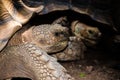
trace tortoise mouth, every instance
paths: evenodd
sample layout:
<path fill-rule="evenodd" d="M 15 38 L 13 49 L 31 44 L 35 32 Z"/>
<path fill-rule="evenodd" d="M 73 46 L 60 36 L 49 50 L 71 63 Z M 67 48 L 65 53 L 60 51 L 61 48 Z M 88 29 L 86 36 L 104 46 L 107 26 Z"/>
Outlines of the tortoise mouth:
<path fill-rule="evenodd" d="M 101 38 L 84 38 L 87 40 L 96 41 L 100 39 Z"/>
<path fill-rule="evenodd" d="M 69 40 L 69 38 L 64 38 L 58 41 L 59 42 L 64 42 Z"/>
<path fill-rule="evenodd" d="M 97 39 L 86 38 L 84 39 L 82 39 L 84 43 L 88 46 L 92 46 L 97 44 L 98 43 L 100 39 L 96 38 Z"/>
<path fill-rule="evenodd" d="M 14 77 L 10 79 L 7 80 L 31 80 L 33 79 L 22 77 Z"/>
<path fill-rule="evenodd" d="M 61 47 L 65 48 L 66 45 L 67 47 L 68 41 L 66 40 L 62 40 L 64 41 L 60 41 L 54 44 L 53 46 L 57 47 Z M 60 50 L 61 50 L 61 49 L 60 48 Z"/>
<path fill-rule="evenodd" d="M 51 53 L 55 53 L 63 50 L 67 47 L 68 43 L 68 41 L 64 40 L 65 41 L 60 41 L 54 44 L 48 46 L 50 47 L 47 47 L 47 51 L 46 49 L 47 52 L 53 54 Z"/>
<path fill-rule="evenodd" d="M 84 39 L 93 41 L 97 41 L 101 39 L 101 33 L 98 33 L 98 34 L 91 36 L 82 38 Z"/>

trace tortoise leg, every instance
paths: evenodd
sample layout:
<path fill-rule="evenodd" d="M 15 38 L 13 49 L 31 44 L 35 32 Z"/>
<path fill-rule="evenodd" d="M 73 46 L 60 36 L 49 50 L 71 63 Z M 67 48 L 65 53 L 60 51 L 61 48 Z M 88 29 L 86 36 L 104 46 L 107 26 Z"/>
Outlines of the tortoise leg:
<path fill-rule="evenodd" d="M 44 51 L 42 50 L 38 47 L 34 45 L 29 43 L 26 43 L 18 46 L 8 47 L 4 49 L 0 55 L 0 80 L 2 79 L 6 79 L 16 77 L 24 77 L 29 78 L 33 80 L 74 80 L 68 73 L 64 67 L 58 63 L 56 59 L 50 56 Z"/>
<path fill-rule="evenodd" d="M 84 44 L 81 40 L 81 39 L 74 36 L 72 37 L 70 37 L 70 42 L 69 40 L 67 48 L 63 51 L 58 53 L 52 54 L 50 55 L 58 59 L 58 61 L 67 61 L 71 60 L 69 61 L 74 60 L 83 59 L 84 57 L 84 52 L 86 49 L 86 48 Z"/>

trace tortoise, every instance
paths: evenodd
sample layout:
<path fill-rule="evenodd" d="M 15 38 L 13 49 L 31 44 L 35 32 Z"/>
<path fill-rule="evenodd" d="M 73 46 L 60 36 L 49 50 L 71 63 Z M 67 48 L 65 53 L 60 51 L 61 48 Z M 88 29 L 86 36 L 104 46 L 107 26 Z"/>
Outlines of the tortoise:
<path fill-rule="evenodd" d="M 90 47 L 94 46 L 98 43 L 102 33 L 101 32 L 98 28 L 99 27 L 96 27 L 90 26 L 80 22 L 81 21 L 76 20 L 78 21 L 74 21 L 71 26 L 72 31 L 75 36 L 76 34 L 76 36 L 81 38 L 85 45 Z"/>
<path fill-rule="evenodd" d="M 43 24 L 45 25 L 34 26 L 28 29 L 29 30 L 24 29 L 24 28 L 17 32 L 11 39 L 8 44 L 9 48 L 8 46 L 7 49 L 3 50 L 2 55 L 1 53 L 1 57 L 3 57 L 3 58 L 0 63 L 1 63 L 4 63 L 4 65 L 2 64 L 1 65 L 1 67 L 0 67 L 2 70 L 6 70 L 6 73 L 4 74 L 4 79 L 5 78 L 12 76 L 13 77 L 21 77 L 21 76 L 22 75 L 23 75 L 22 77 L 26 77 L 24 76 L 26 75 L 24 74 L 17 74 L 16 72 L 16 75 L 12 75 L 15 72 L 11 72 L 7 71 L 6 68 L 12 70 L 15 64 L 10 62 L 5 60 L 6 58 L 6 57 L 13 57 L 15 55 L 20 55 L 16 53 L 20 53 L 18 52 L 23 53 L 22 56 L 25 53 L 27 53 L 26 51 L 24 52 L 24 51 L 22 52 L 22 49 L 20 43 L 24 47 L 26 44 L 23 44 L 21 43 L 27 42 L 33 43 L 40 48 L 45 51 L 52 56 L 56 58 L 58 59 L 56 60 L 62 61 L 75 60 L 80 59 L 81 56 L 83 59 L 83 54 L 85 50 L 86 49 L 84 45 L 81 40 L 76 39 L 76 41 L 74 37 L 70 37 L 70 41 L 69 42 L 68 41 L 68 37 L 69 37 L 68 33 L 68 29 L 65 27 L 60 26 L 62 25 L 56 24 Z M 8 65 L 11 66 L 12 67 L 5 67 L 7 68 L 2 67 L 3 66 L 8 62 L 12 64 Z M 17 62 L 22 61 L 17 58 L 13 58 L 10 60 L 20 60 Z M 8 74 L 8 73 L 12 73 L 11 74 L 10 76 L 7 76 L 5 74 Z M 9 56 L 8 55 L 5 57 L 4 57 L 2 56 L 6 54 L 9 54 Z M 28 64 L 24 64 L 25 68 L 27 65 Z M 3 76 L 3 74 L 1 71 L 1 76 Z M 15 48 L 14 49 L 12 48 L 11 47 L 11 46 Z M 28 79 L 29 77 L 29 76 L 26 76 Z M 29 59 L 32 58 L 31 56 Z M 30 77 L 32 75 L 33 76 L 31 73 Z M 39 77 L 41 78 L 44 76 Z M 30 45 L 31 44 L 27 44 L 28 45 Z M 31 51 L 33 51 L 32 48 Z M 23 62 L 25 62 L 24 59 Z M 34 70 L 33 67 L 32 70 Z M 68 45 L 67 44 L 67 42 L 68 42 Z M 16 71 L 18 70 L 13 70 Z M 35 72 L 37 73 L 36 70 Z M 67 46 L 66 48 L 66 44 Z M 16 50 L 17 48 L 17 52 Z M 56 75 L 55 73 L 54 75 Z M 58 53 L 55 53 L 56 52 Z M 14 55 L 11 55 L 12 54 Z M 26 70 L 25 71 L 26 73 Z"/>
<path fill-rule="evenodd" d="M 50 55 L 55 57 L 60 61 L 66 60 L 64 61 L 72 60 L 76 60 L 81 58 L 82 59 L 84 55 L 84 52 L 86 49 L 82 41 L 74 36 L 72 36 L 68 35 L 69 31 L 67 29 L 69 28 L 65 27 L 62 27 L 62 28 L 66 30 L 61 30 L 60 24 L 56 24 L 58 23 L 54 24 L 49 24 L 39 25 L 39 28 L 38 26 L 34 26 L 30 28 L 27 31 L 25 28 L 31 25 L 28 25 L 24 28 L 17 32 L 11 39 L 8 44 L 8 46 L 17 45 L 18 45 L 24 42 L 31 42 L 36 44 L 40 47 Z M 66 42 L 61 42 L 62 37 L 64 38 Z M 69 38 L 69 39 L 67 42 L 66 40 Z M 61 35 L 66 35 L 64 36 Z M 65 31 L 67 32 L 64 32 Z"/>
<path fill-rule="evenodd" d="M 106 24 L 111 25 L 113 24 L 110 16 L 111 6 L 111 0 L 105 0 L 107 1 L 99 0 L 92 1 L 90 0 L 58 0 L 35 0 L 37 1 L 31 0 L 1 0 L 0 3 L 0 21 L 0 50 L 2 50 L 5 46 L 12 35 L 18 30 L 22 27 L 22 24 L 26 23 L 32 16 L 34 13 L 38 13 L 39 15 L 44 14 L 46 14 L 53 11 L 66 10 L 71 10 L 75 11 L 79 13 L 85 14 L 89 16 L 93 19 L 99 22 Z M 3 33 L 8 32 L 5 34 Z M 112 28 L 114 28 L 113 26 Z"/>
<path fill-rule="evenodd" d="M 77 58 L 81 55 L 78 52 L 76 57 L 75 53 L 76 54 L 74 51 L 73 56 L 69 50 L 71 50 L 83 53 L 84 49 L 83 49 L 84 47 L 82 43 L 81 46 L 77 46 L 77 49 L 75 45 L 79 45 L 78 44 L 76 40 L 76 42 L 70 42 L 70 44 L 68 45 L 68 40 L 69 36 L 68 33 L 68 29 L 65 27 L 60 26 L 62 25 L 56 24 L 43 24 L 45 25 L 33 26 L 31 27 L 27 30 L 23 29 L 26 31 L 21 30 L 15 34 L 8 44 L 8 45 L 0 54 L 0 74 L 0 78 L 1 80 L 9 78 L 18 77 L 25 77 L 29 78 L 33 80 L 58 80 L 56 79 L 63 80 L 74 80 L 67 72 L 58 62 L 57 64 L 57 59 L 60 60 L 72 60 Z M 53 56 L 58 55 L 60 55 L 55 58 L 52 57 L 47 54 L 51 54 Z M 60 53 L 59 52 L 63 50 L 66 50 Z M 65 54 L 65 57 L 61 57 L 62 55 L 64 56 Z M 67 45 L 70 47 L 67 48 Z M 68 54 L 67 52 L 68 50 Z M 56 53 L 57 52 L 59 53 Z M 52 54 L 53 53 L 55 54 Z M 8 66 L 5 66 L 6 65 Z"/>
<path fill-rule="evenodd" d="M 89 0 L 71 0 L 39 0 L 33 1 L 35 0 L 1 0 L 0 3 L 1 4 L 0 7 L 0 50 L 2 50 L 5 46 L 13 34 L 22 27 L 22 25 L 26 23 L 31 18 L 34 13 L 38 13 L 39 15 L 44 14 L 46 14 L 53 11 L 64 10 L 71 10 L 75 11 L 79 13 L 85 14 L 89 16 L 93 19 L 97 21 L 105 24 L 112 25 L 111 18 L 110 16 L 109 18 L 109 14 L 111 7 L 110 8 L 111 2 L 111 0 L 102 1 L 100 0 L 93 1 Z M 113 26 L 112 28 L 114 28 Z"/>
<path fill-rule="evenodd" d="M 71 37 L 73 35 L 74 36 L 81 39 L 83 43 L 87 46 L 91 46 L 91 47 L 96 45 L 99 41 L 100 37 L 101 39 L 102 34 L 98 27 L 96 26 L 91 26 L 79 21 L 80 20 L 73 20 L 70 24 L 70 22 L 67 18 L 67 16 L 62 16 L 64 17 L 61 17 L 55 20 L 55 22 L 54 20 L 52 24 L 59 24 L 65 27 L 67 27 L 71 30 L 68 31 L 71 33 Z"/>

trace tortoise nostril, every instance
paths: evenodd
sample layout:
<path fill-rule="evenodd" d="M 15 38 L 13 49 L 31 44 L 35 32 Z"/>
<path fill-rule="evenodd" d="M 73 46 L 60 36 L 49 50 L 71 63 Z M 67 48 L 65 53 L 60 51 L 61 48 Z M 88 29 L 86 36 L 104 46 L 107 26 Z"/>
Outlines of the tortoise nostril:
<path fill-rule="evenodd" d="M 58 37 L 63 36 L 67 36 L 67 33 L 62 31 L 60 32 L 55 32 L 54 35 Z"/>
<path fill-rule="evenodd" d="M 66 38 L 68 38 L 69 34 L 66 32 L 62 32 L 64 31 L 60 32 L 56 32 L 53 34 L 57 37 Z"/>
<path fill-rule="evenodd" d="M 94 35 L 95 38 L 100 38 L 101 37 L 101 33 L 97 33 L 95 34 Z"/>
<path fill-rule="evenodd" d="M 59 36 L 61 34 L 59 32 L 55 32 L 54 34 L 55 36 Z"/>

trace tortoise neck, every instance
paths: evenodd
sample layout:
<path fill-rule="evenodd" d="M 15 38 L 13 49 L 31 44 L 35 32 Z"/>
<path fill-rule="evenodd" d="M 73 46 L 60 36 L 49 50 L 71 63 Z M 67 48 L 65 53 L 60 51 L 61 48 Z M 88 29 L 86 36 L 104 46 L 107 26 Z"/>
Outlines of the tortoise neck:
<path fill-rule="evenodd" d="M 22 44 L 23 43 L 22 38 L 22 33 L 26 30 L 28 30 L 26 28 L 22 28 L 22 29 L 18 31 L 13 35 L 8 43 L 8 46 L 17 45 Z"/>

